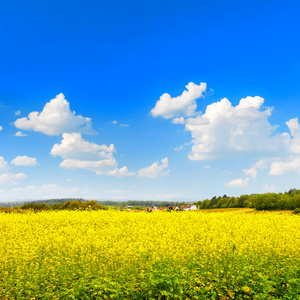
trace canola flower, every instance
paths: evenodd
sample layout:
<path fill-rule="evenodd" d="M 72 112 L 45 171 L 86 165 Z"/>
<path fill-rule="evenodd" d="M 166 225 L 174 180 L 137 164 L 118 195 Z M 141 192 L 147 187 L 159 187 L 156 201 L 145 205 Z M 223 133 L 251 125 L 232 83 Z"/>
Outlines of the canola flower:
<path fill-rule="evenodd" d="M 177 299 L 300 299 L 300 216 L 271 213 L 250 214 L 187 212 L 136 212 L 110 211 L 67 211 L 18 214 L 0 214 L 0 299 Z"/>

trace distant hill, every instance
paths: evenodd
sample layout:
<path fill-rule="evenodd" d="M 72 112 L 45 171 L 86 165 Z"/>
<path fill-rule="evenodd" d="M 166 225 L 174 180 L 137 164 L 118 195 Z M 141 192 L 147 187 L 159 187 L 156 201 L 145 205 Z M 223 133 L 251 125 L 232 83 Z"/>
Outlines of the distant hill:
<path fill-rule="evenodd" d="M 79 200 L 83 202 L 86 202 L 87 200 L 80 198 L 60 198 L 62 199 L 57 199 L 39 200 L 27 201 L 9 202 L 0 202 L 0 207 L 14 207 L 21 206 L 25 204 L 31 203 L 36 204 L 44 204 L 51 205 L 59 203 L 64 203 L 68 201 L 77 201 Z"/>
<path fill-rule="evenodd" d="M 183 202 L 175 202 L 163 201 L 145 200 L 147 201 L 139 200 L 132 200 L 121 202 L 113 201 L 109 200 L 105 200 L 103 201 L 97 201 L 97 203 L 101 205 L 122 208 L 127 208 L 125 207 L 130 206 L 133 208 L 141 209 L 146 208 L 150 208 L 154 206 L 161 207 L 169 206 L 184 205 L 187 203 Z M 70 201 L 77 201 L 86 202 L 90 201 L 82 198 L 62 198 L 60 199 L 37 200 L 30 201 L 10 202 L 1 203 L 0 201 L 0 207 L 19 207 L 29 203 L 36 204 L 46 204 L 47 206 L 51 206 L 60 203 L 64 204 L 65 202 Z"/>

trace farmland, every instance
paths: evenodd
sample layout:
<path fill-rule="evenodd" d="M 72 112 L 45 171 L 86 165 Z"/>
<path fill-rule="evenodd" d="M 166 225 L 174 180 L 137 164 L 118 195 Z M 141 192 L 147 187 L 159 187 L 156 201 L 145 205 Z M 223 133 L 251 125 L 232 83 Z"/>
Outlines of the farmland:
<path fill-rule="evenodd" d="M 49 211 L 0 214 L 0 299 L 176 299 L 300 299 L 300 215 L 262 212 L 258 213 L 239 213 L 235 211 L 210 213 L 198 211 L 180 212 L 130 212 L 114 210 L 101 210 L 97 211 Z"/>

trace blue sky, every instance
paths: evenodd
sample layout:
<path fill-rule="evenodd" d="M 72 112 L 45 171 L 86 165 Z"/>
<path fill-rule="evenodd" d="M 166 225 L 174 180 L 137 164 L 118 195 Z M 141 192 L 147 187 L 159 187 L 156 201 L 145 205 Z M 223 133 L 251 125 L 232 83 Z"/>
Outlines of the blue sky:
<path fill-rule="evenodd" d="M 7 1 L 1 4 L 0 16 L 1 56 L 0 75 L 0 201 L 9 201 L 66 197 L 121 200 L 134 199 L 188 201 L 200 200 L 217 195 L 235 195 L 268 192 L 283 192 L 292 188 L 300 188 L 300 128 L 298 120 L 300 116 L 300 94 L 299 81 L 300 59 L 299 20 L 300 4 L 295 1 L 174 1 Z"/>

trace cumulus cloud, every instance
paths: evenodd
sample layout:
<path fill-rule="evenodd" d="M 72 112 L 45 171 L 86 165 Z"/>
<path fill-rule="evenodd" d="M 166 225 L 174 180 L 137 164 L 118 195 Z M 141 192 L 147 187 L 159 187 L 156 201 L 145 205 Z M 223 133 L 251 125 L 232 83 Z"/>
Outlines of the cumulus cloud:
<path fill-rule="evenodd" d="M 75 111 L 71 111 L 69 102 L 67 101 L 62 93 L 61 93 L 53 99 L 48 102 L 40 113 L 36 111 L 31 112 L 27 117 L 17 119 L 14 124 L 18 128 L 24 130 L 31 130 L 43 133 L 50 136 L 59 135 L 63 133 L 80 132 L 87 134 L 93 134 L 91 119 L 84 117 L 80 115 L 76 115 Z"/>
<path fill-rule="evenodd" d="M 272 163 L 270 169 L 269 175 L 280 175 L 293 171 L 298 171 L 300 174 L 300 158 L 298 157 L 296 158 L 295 158 L 290 161 L 277 161 Z"/>
<path fill-rule="evenodd" d="M 233 106 L 230 101 L 226 98 L 220 100 L 207 106 L 204 114 L 196 110 L 197 106 L 196 99 L 202 96 L 206 89 L 206 84 L 202 82 L 199 86 L 193 83 L 189 83 L 186 90 L 180 96 L 173 98 L 168 94 L 163 94 L 151 111 L 153 117 L 161 116 L 165 118 L 173 118 L 172 123 L 185 125 L 185 130 L 190 132 L 192 137 L 192 148 L 188 157 L 191 160 L 209 160 L 227 158 L 233 158 L 240 155 L 249 154 L 253 156 L 262 155 L 272 157 L 287 155 L 289 152 L 300 153 L 300 126 L 297 118 L 288 121 L 287 124 L 294 138 L 291 140 L 290 134 L 286 133 L 276 133 L 277 125 L 271 125 L 268 119 L 271 115 L 273 109 L 263 107 L 264 102 L 264 98 L 257 96 L 249 96 L 242 98 L 236 106 Z M 181 150 L 183 147 L 177 147 L 176 150 Z M 183 116 L 189 117 L 186 120 Z"/>
<path fill-rule="evenodd" d="M 248 182 L 249 184 L 250 178 L 248 177 L 244 178 L 246 179 L 238 178 L 240 179 L 235 179 L 225 184 L 228 187 L 248 187 Z"/>
<path fill-rule="evenodd" d="M 119 177 L 126 176 L 131 176 L 135 175 L 135 172 L 129 172 L 126 166 L 125 166 L 121 168 L 120 169 L 116 168 L 108 172 L 108 175 L 113 176 Z"/>
<path fill-rule="evenodd" d="M 8 166 L 8 164 L 6 160 L 1 156 L 0 157 L 0 170 L 3 170 L 7 168 Z"/>
<path fill-rule="evenodd" d="M 182 117 L 178 117 L 180 118 L 174 118 L 172 121 L 173 124 L 181 124 L 181 125 L 185 124 L 185 119 Z"/>
<path fill-rule="evenodd" d="M 84 169 L 96 172 L 98 175 L 119 176 L 130 176 L 135 174 L 128 171 L 127 167 L 117 168 L 117 162 L 113 155 L 115 148 L 113 144 L 108 145 L 98 145 L 98 144 L 86 141 L 82 138 L 81 133 L 64 133 L 62 136 L 62 140 L 60 144 L 55 144 L 52 149 L 50 153 L 55 156 L 61 156 L 64 160 L 60 164 L 61 167 L 72 169 Z"/>
<path fill-rule="evenodd" d="M 298 122 L 298 118 L 293 118 L 286 122 L 287 125 L 290 131 L 292 138 L 290 141 L 289 146 L 289 151 L 290 155 L 289 158 L 275 161 L 271 164 L 269 175 L 273 176 L 274 175 L 281 175 L 289 172 L 296 171 L 300 172 L 300 126 Z"/>
<path fill-rule="evenodd" d="M 27 156 L 17 156 L 16 158 L 11 161 L 11 164 L 18 166 L 34 166 L 38 165 L 36 158 L 32 158 Z"/>
<path fill-rule="evenodd" d="M 157 162 L 154 162 L 151 166 L 147 167 L 141 169 L 137 172 L 139 177 L 144 177 L 155 178 L 160 177 L 166 175 L 168 175 L 170 171 L 168 168 L 168 159 L 167 157 L 163 159 L 162 158 L 161 163 Z"/>
<path fill-rule="evenodd" d="M 52 149 L 50 153 L 55 156 L 60 156 L 63 158 L 93 158 L 108 158 L 112 157 L 112 153 L 116 151 L 115 150 L 114 144 L 110 144 L 109 146 L 105 145 L 98 145 L 98 144 L 86 141 L 83 139 L 81 133 L 64 133 L 62 136 L 62 140 L 60 144 L 55 144 Z"/>
<path fill-rule="evenodd" d="M 290 145 L 290 152 L 293 154 L 300 154 L 300 126 L 298 122 L 298 118 L 293 118 L 286 122 L 287 125 L 290 131 L 293 138 L 292 139 Z"/>
<path fill-rule="evenodd" d="M 257 177 L 257 171 L 255 167 L 253 167 L 249 169 L 243 169 L 243 171 L 245 174 L 246 175 L 250 176 L 255 180 Z"/>
<path fill-rule="evenodd" d="M 186 87 L 187 90 L 183 91 L 181 95 L 173 98 L 167 93 L 163 94 L 157 102 L 155 106 L 151 111 L 152 116 L 156 117 L 160 116 L 166 119 L 173 118 L 180 115 L 188 116 L 187 117 L 195 115 L 195 112 L 197 108 L 196 99 L 200 98 L 206 90 L 206 83 L 200 83 L 200 85 L 195 84 L 191 81 Z"/>
<path fill-rule="evenodd" d="M 18 109 L 15 113 L 15 116 L 22 114 L 21 113 L 20 109 L 19 111 Z"/>
<path fill-rule="evenodd" d="M 16 132 L 15 136 L 20 137 L 24 137 L 29 135 L 23 133 L 22 131 L 17 131 L 19 132 Z"/>
<path fill-rule="evenodd" d="M 21 173 L 14 174 L 10 173 L 3 173 L 1 174 L 0 175 L 0 185 L 2 185 L 13 184 L 13 185 L 18 183 L 18 179 L 19 180 L 23 179 L 27 177 L 25 174 Z"/>
<path fill-rule="evenodd" d="M 1 127 L 0 125 L 0 131 L 4 130 L 3 129 L 2 125 Z"/>
<path fill-rule="evenodd" d="M 190 160 L 206 160 L 222 158 L 230 158 L 242 154 L 275 154 L 283 152 L 287 148 L 290 138 L 288 134 L 274 134 L 277 126 L 272 126 L 267 119 L 271 113 L 271 109 L 262 110 L 261 107 L 264 99 L 257 96 L 255 97 L 249 97 L 241 99 L 239 104 L 236 107 L 232 106 L 229 100 L 225 98 L 220 101 L 207 106 L 205 114 L 192 118 L 187 118 L 185 129 L 191 132 L 193 140 L 192 152 L 188 155 Z"/>

